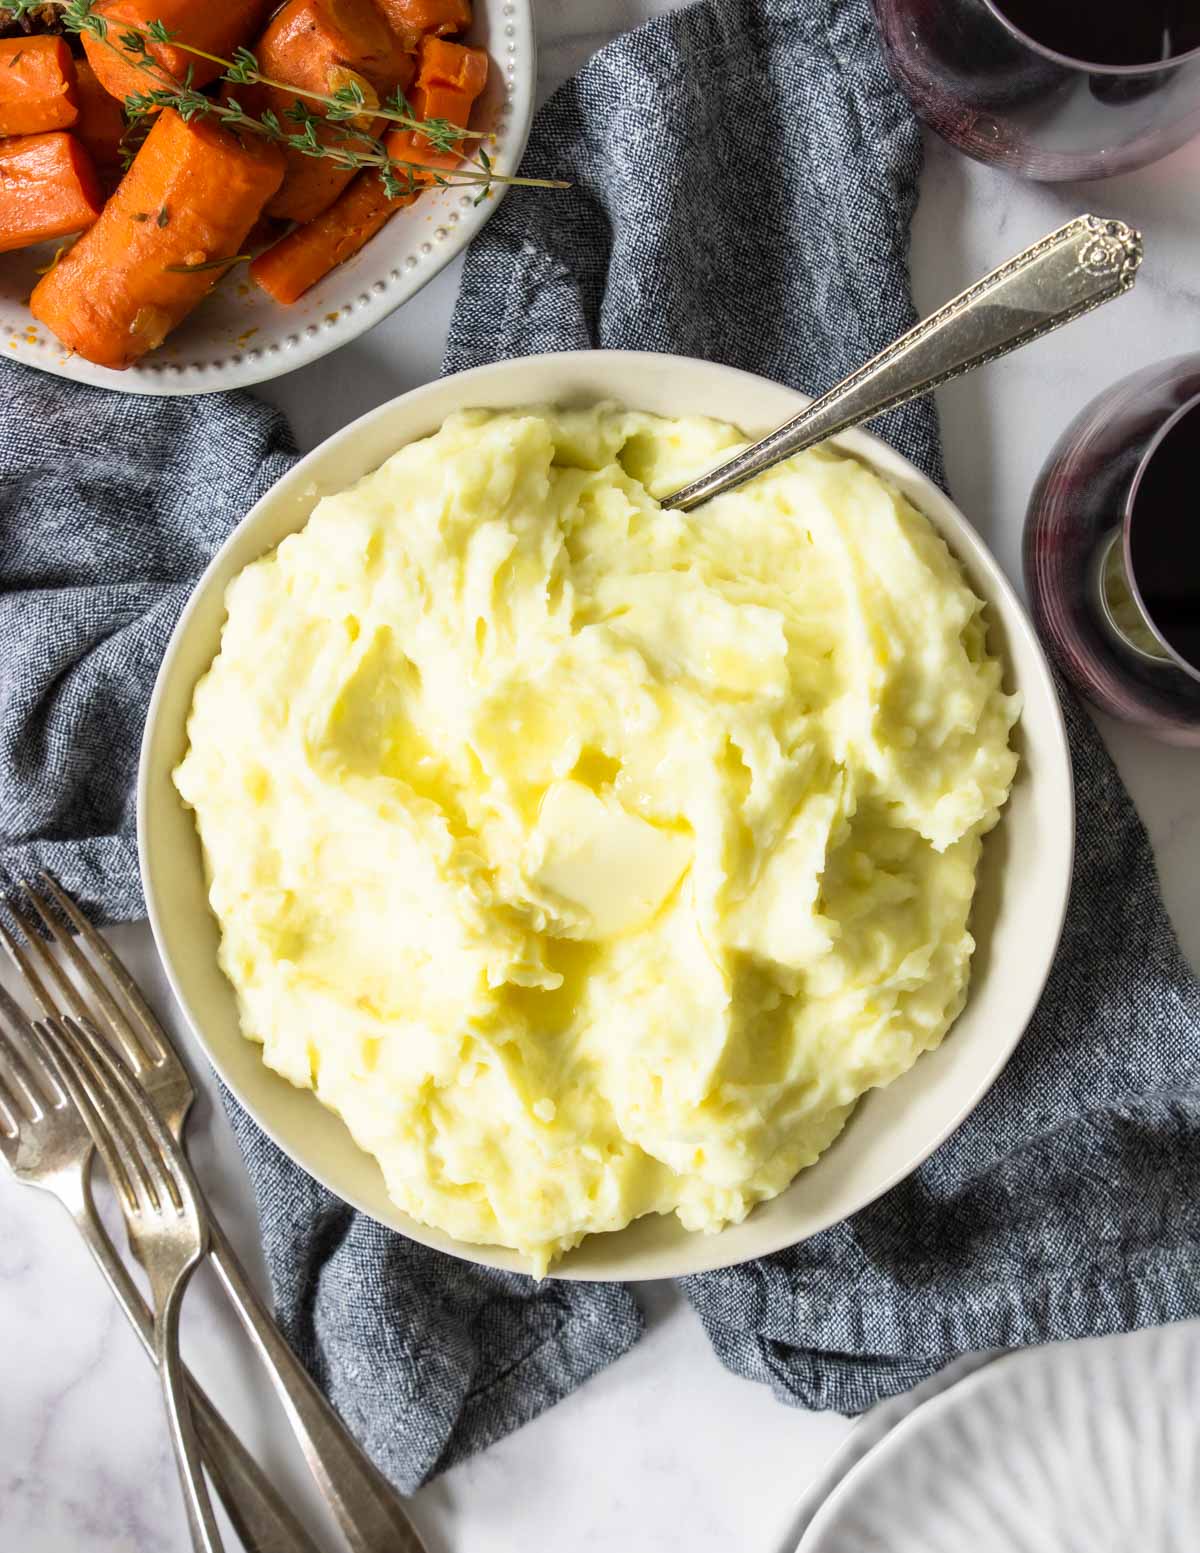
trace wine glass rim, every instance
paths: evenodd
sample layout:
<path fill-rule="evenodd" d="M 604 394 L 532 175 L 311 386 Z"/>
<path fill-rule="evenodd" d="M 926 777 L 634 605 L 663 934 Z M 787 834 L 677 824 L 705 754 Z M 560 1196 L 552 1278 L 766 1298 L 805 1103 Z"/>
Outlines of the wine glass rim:
<path fill-rule="evenodd" d="M 1190 61 L 1200 59 L 1200 45 L 1180 54 L 1161 60 L 1129 65 L 1108 65 L 1061 53 L 1042 44 L 1015 24 L 1000 10 L 996 0 L 982 0 L 982 4 L 1003 27 L 1017 40 L 1043 57 L 1074 70 L 1094 75 L 1104 75 L 1118 78 L 1140 76 L 1175 68 Z"/>
<path fill-rule="evenodd" d="M 1189 414 L 1200 409 L 1200 391 L 1175 409 L 1156 431 L 1140 457 L 1125 500 L 1122 518 L 1122 547 L 1126 575 L 1130 589 L 1144 621 L 1158 642 L 1170 656 L 1174 664 L 1195 680 L 1200 681 L 1200 666 L 1190 662 L 1159 630 L 1146 604 L 1137 581 L 1132 561 L 1131 531 L 1136 502 L 1144 476 L 1152 459 L 1172 430 Z"/>

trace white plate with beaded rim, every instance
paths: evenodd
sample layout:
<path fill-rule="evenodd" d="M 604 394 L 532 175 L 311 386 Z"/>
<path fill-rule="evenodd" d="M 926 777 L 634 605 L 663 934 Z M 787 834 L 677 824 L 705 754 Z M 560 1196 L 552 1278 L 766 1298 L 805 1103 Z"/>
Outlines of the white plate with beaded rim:
<path fill-rule="evenodd" d="M 464 248 L 490 217 L 506 186 L 500 185 L 478 206 L 470 190 L 445 188 L 427 190 L 412 206 L 399 212 L 356 256 L 334 270 L 292 306 L 282 306 L 265 295 L 239 270 L 228 276 L 161 347 L 124 372 L 96 366 L 71 353 L 30 314 L 27 303 L 38 273 L 51 259 L 55 243 L 0 255 L 0 350 L 7 357 L 77 381 L 128 392 L 175 395 L 232 389 L 271 379 L 311 363 L 368 330 L 413 296 Z M 498 171 L 511 174 L 519 164 L 529 134 L 536 79 L 536 50 L 531 0 L 476 0 L 474 21 L 465 41 L 487 49 L 491 62 L 488 83 L 472 118 L 473 127 L 493 130 L 496 140 L 488 150 Z"/>
<path fill-rule="evenodd" d="M 1121 1336 L 1054 1344 L 1001 1358 L 921 1406 L 884 1438 L 839 1484 L 810 1523 L 797 1553 L 1012 1553 L 1193 1553 L 1200 1544 L 1200 1322 L 1187 1322 Z"/>

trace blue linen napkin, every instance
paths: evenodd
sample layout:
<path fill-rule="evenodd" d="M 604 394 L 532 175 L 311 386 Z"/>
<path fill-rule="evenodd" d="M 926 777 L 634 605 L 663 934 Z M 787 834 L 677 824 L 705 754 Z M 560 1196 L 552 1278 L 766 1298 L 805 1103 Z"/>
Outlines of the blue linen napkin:
<path fill-rule="evenodd" d="M 977 1112 L 917 1173 L 870 1208 L 796 1248 L 759 1262 L 684 1282 L 722 1361 L 793 1403 L 853 1411 L 913 1384 L 960 1352 L 1120 1329 L 1200 1313 L 1200 994 L 1163 912 L 1147 837 L 1088 718 L 1065 696 L 1076 766 L 1079 857 L 1067 928 L 1051 982 L 1017 1055 Z M 537 116 L 524 171 L 571 178 L 569 195 L 511 194 L 471 249 L 447 352 L 448 370 L 520 353 L 601 345 L 669 350 L 723 361 L 817 392 L 877 350 L 913 319 L 905 258 L 920 165 L 920 134 L 879 55 L 867 0 L 705 0 L 627 35 L 600 52 Z M 0 363 L 0 895 L 36 867 L 53 870 L 90 910 L 121 918 L 140 914 L 131 793 L 138 737 L 157 661 L 185 596 L 213 548 L 293 456 L 280 418 L 245 394 L 155 401 L 105 393 Z M 493 1274 L 410 1243 L 349 1209 L 289 1162 L 230 1099 L 228 1107 L 254 1183 L 280 1320 L 288 1337 L 385 1472 L 406 1489 L 534 1416 L 637 1340 L 641 1316 L 627 1289 Z M 934 407 L 925 402 L 886 416 L 876 427 L 936 479 L 942 474 Z"/>

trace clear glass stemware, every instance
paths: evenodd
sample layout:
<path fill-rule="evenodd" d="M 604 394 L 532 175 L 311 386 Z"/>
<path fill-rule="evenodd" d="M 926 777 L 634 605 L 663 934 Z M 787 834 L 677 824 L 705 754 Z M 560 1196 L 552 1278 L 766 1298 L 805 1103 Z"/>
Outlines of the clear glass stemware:
<path fill-rule="evenodd" d="M 1056 52 L 1021 31 L 994 0 L 873 0 L 891 70 L 921 116 L 949 142 L 974 158 L 1044 182 L 1096 178 L 1140 168 L 1178 148 L 1200 131 L 1200 45 L 1169 58 L 1125 65 L 1107 64 Z M 1081 29 L 1079 49 L 1086 49 L 1095 29 Z M 1143 6 L 1148 0 L 1109 0 L 1109 4 Z"/>

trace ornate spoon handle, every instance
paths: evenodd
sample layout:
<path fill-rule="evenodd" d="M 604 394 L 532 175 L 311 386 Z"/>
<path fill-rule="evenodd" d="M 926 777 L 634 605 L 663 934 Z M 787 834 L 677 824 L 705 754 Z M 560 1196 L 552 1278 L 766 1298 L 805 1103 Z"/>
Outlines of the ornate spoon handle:
<path fill-rule="evenodd" d="M 788 422 L 731 459 L 664 499 L 662 506 L 688 511 L 715 495 L 735 487 L 782 460 L 1026 344 L 1130 289 L 1142 259 L 1142 236 L 1123 222 L 1083 214 L 1030 246 L 937 310 Z"/>

